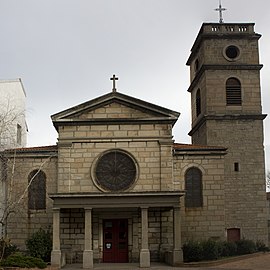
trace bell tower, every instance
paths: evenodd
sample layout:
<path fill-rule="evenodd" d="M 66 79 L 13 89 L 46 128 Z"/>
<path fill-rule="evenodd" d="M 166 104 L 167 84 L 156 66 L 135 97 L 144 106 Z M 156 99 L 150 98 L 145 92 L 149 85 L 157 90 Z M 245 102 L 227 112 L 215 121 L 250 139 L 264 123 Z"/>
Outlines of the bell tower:
<path fill-rule="evenodd" d="M 262 66 L 259 62 L 259 56 L 258 41 L 261 35 L 254 32 L 254 23 L 204 23 L 201 28 L 192 48 L 187 64 L 190 68 L 190 77 L 191 83 L 188 90 L 191 94 L 192 118 L 192 127 L 189 135 L 193 138 L 191 143 L 216 146 L 223 146 L 228 149 L 225 158 L 225 217 L 225 231 L 228 237 L 231 229 L 239 229 L 239 237 L 255 240 L 261 240 L 267 243 L 267 227 L 265 189 L 265 175 L 263 133 L 263 119 L 267 116 L 262 114 L 260 80 L 260 71 Z"/>

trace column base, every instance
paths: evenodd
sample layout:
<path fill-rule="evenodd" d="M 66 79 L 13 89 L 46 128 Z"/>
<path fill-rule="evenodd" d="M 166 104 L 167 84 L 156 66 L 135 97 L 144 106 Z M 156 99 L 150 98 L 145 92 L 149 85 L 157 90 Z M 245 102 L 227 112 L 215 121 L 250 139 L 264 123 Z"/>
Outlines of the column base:
<path fill-rule="evenodd" d="M 83 268 L 86 269 L 93 269 L 93 250 L 84 250 L 83 255 Z"/>
<path fill-rule="evenodd" d="M 62 267 L 61 257 L 62 258 L 61 250 L 52 250 L 51 255 L 51 265 L 56 266 L 60 268 Z"/>
<path fill-rule="evenodd" d="M 176 250 L 177 249 L 173 250 L 173 254 L 172 254 L 173 256 L 172 261 L 172 265 L 175 266 L 179 264 L 183 263 L 183 253 L 182 249 Z"/>
<path fill-rule="evenodd" d="M 148 249 L 141 249 L 140 254 L 140 267 L 143 268 L 149 268 L 150 266 L 150 253 Z"/>

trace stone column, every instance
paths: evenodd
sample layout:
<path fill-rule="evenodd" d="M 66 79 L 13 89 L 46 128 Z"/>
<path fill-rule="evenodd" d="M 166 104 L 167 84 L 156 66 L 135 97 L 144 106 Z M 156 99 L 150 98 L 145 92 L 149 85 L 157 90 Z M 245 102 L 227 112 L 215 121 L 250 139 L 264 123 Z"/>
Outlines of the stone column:
<path fill-rule="evenodd" d="M 58 208 L 54 208 L 53 211 L 53 248 L 51 254 L 51 264 L 54 266 L 60 267 L 62 266 L 61 259 L 60 240 L 60 209 Z"/>
<path fill-rule="evenodd" d="M 174 218 L 174 239 L 173 258 L 173 262 L 172 260 L 173 265 L 177 265 L 178 263 L 182 263 L 183 261 L 182 240 L 181 242 L 181 218 L 180 207 L 174 207 L 174 212 L 173 210 Z"/>
<path fill-rule="evenodd" d="M 140 261 L 140 267 L 145 268 L 150 267 L 150 254 L 148 246 L 148 208 L 144 207 L 146 208 L 141 208 L 141 242 Z"/>
<path fill-rule="evenodd" d="M 93 258 L 92 239 L 92 209 L 90 208 L 86 208 L 85 211 L 85 245 L 83 255 L 83 268 L 92 269 L 93 269 Z"/>

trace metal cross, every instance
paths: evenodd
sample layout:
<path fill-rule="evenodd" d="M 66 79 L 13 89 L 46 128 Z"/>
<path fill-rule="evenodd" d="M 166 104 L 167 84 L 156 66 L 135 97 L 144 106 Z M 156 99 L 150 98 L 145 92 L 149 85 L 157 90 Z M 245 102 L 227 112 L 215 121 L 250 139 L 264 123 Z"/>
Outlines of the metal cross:
<path fill-rule="evenodd" d="M 113 81 L 113 86 L 112 91 L 115 92 L 116 92 L 116 82 L 118 79 L 114 74 L 113 77 L 109 79 Z"/>
<path fill-rule="evenodd" d="M 227 8 L 223 8 L 221 2 L 221 0 L 219 2 L 219 7 L 215 9 L 215 11 L 219 11 L 219 23 L 223 23 L 224 22 L 223 19 L 222 15 L 222 11 L 225 11 L 226 9 Z"/>

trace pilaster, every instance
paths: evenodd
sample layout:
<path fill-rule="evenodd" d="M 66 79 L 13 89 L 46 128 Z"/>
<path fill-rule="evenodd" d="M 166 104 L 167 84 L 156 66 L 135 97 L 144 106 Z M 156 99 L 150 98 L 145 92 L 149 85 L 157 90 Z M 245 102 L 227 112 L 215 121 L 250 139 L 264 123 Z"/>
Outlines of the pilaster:
<path fill-rule="evenodd" d="M 85 246 L 83 254 L 83 268 L 86 269 L 93 269 L 93 258 L 92 239 L 92 210 L 91 208 L 87 209 L 86 207 L 85 212 Z"/>
<path fill-rule="evenodd" d="M 150 254 L 148 244 L 148 208 L 144 207 L 146 208 L 141 208 L 141 234 L 142 232 L 141 240 L 142 244 L 141 242 L 140 261 L 140 267 L 145 268 L 151 267 L 150 266 Z"/>
<path fill-rule="evenodd" d="M 182 249 L 181 232 L 181 218 L 180 207 L 174 207 L 173 211 L 174 219 L 174 240 L 173 255 L 173 259 L 172 264 L 175 265 L 176 265 L 183 262 L 183 253 Z"/>
<path fill-rule="evenodd" d="M 58 208 L 54 208 L 53 211 L 53 248 L 51 254 L 51 264 L 54 266 L 62 267 L 61 258 L 60 241 L 60 209 Z"/>

